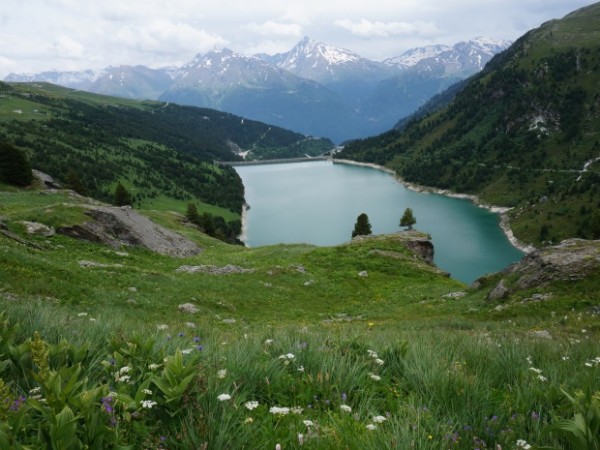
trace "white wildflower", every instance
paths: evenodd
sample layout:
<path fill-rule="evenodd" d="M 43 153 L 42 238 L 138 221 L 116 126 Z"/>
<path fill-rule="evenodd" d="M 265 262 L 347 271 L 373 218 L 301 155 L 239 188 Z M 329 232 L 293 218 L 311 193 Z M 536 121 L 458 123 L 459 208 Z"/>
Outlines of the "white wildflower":
<path fill-rule="evenodd" d="M 159 324 L 161 325 L 157 325 L 157 330 L 162 331 L 167 329 L 168 327 L 168 325 L 164 324 Z"/>
<path fill-rule="evenodd" d="M 244 405 L 246 409 L 251 410 L 253 410 L 259 406 L 259 402 L 257 401 L 247 401 Z"/>
<path fill-rule="evenodd" d="M 374 424 L 370 423 L 366 425 L 366 427 L 367 429 L 372 431 L 377 429 L 377 426 Z"/>
<path fill-rule="evenodd" d="M 527 450 L 531 448 L 531 445 L 526 442 L 525 440 L 519 439 L 516 443 L 517 448 Z"/>
<path fill-rule="evenodd" d="M 132 367 L 126 366 L 122 367 L 119 371 L 119 374 L 124 374 L 130 372 L 131 368 Z"/>
<path fill-rule="evenodd" d="M 381 379 L 381 377 L 380 376 L 373 373 L 370 373 L 369 375 L 371 379 L 373 379 L 375 381 L 380 381 Z"/>
<path fill-rule="evenodd" d="M 289 414 L 290 410 L 290 408 L 286 407 L 282 407 L 274 406 L 269 409 L 270 414 L 271 413 L 277 415 L 285 415 Z"/>
<path fill-rule="evenodd" d="M 367 350 L 368 356 L 374 358 L 378 358 L 378 354 L 375 351 L 371 350 Z"/>
<path fill-rule="evenodd" d="M 300 372 L 305 372 L 305 370 L 303 366 L 300 366 L 297 370 Z"/>
<path fill-rule="evenodd" d="M 223 393 L 224 394 L 221 394 L 217 397 L 219 401 L 226 401 L 231 399 L 232 398 L 231 395 Z"/>
<path fill-rule="evenodd" d="M 79 318 L 80 317 L 84 317 L 88 315 L 88 313 L 86 312 L 80 312 L 82 313 L 78 313 Z"/>
<path fill-rule="evenodd" d="M 388 419 L 384 416 L 378 415 L 379 416 L 374 416 L 372 420 L 376 423 L 380 423 L 379 424 L 384 422 Z"/>
<path fill-rule="evenodd" d="M 568 356 L 563 356 L 561 359 L 564 361 L 566 361 L 570 359 L 570 357 Z"/>
<path fill-rule="evenodd" d="M 227 370 L 226 369 L 222 369 L 217 372 L 217 375 L 220 380 L 221 379 L 225 378 L 227 374 Z"/>
<path fill-rule="evenodd" d="M 143 400 L 139 403 L 141 403 L 142 408 L 148 409 L 152 409 L 153 407 L 157 405 L 157 403 L 156 401 L 148 400 Z"/>
<path fill-rule="evenodd" d="M 305 426 L 310 427 L 314 426 L 314 423 L 310 420 L 303 420 L 303 422 Z"/>
<path fill-rule="evenodd" d="M 350 406 L 343 404 L 340 406 L 341 411 L 350 413 L 352 410 L 352 408 Z"/>
<path fill-rule="evenodd" d="M 192 348 L 187 348 L 189 349 L 185 349 L 181 350 L 181 352 L 183 355 L 187 355 L 192 353 L 195 350 Z"/>
<path fill-rule="evenodd" d="M 547 381 L 547 378 L 546 377 L 542 375 L 538 375 L 537 377 L 540 381 L 545 382 Z"/>
<path fill-rule="evenodd" d="M 148 389 L 144 389 L 143 388 L 142 393 L 149 395 L 152 395 L 152 391 Z"/>
<path fill-rule="evenodd" d="M 542 372 L 542 370 L 534 367 L 530 367 L 529 370 L 535 372 L 537 374 L 541 374 Z"/>
<path fill-rule="evenodd" d="M 269 345 L 273 343 L 275 341 L 272 339 L 266 339 L 264 342 L 265 345 Z"/>
<path fill-rule="evenodd" d="M 301 414 L 303 410 L 303 408 L 301 407 L 295 406 L 291 408 L 291 412 L 294 414 Z"/>
<path fill-rule="evenodd" d="M 254 422 L 254 419 L 252 417 L 248 417 L 244 422 L 246 424 L 250 424 Z"/>
<path fill-rule="evenodd" d="M 593 367 L 593 364 L 591 362 L 587 362 L 583 364 L 587 367 Z"/>
<path fill-rule="evenodd" d="M 30 395 L 36 395 L 40 393 L 41 391 L 41 387 L 34 387 L 36 388 L 32 388 L 29 392 Z"/>
<path fill-rule="evenodd" d="M 304 438 L 303 434 L 299 433 L 298 432 L 297 439 L 298 437 L 298 442 L 300 446 L 303 446 L 304 442 Z"/>
<path fill-rule="evenodd" d="M 148 368 L 151 370 L 155 370 L 159 368 L 160 366 L 158 364 L 152 363 L 148 365 Z"/>
<path fill-rule="evenodd" d="M 381 359 L 377 358 L 376 360 L 375 358 L 375 363 L 377 363 L 379 365 L 383 365 L 384 363 L 385 362 Z"/>

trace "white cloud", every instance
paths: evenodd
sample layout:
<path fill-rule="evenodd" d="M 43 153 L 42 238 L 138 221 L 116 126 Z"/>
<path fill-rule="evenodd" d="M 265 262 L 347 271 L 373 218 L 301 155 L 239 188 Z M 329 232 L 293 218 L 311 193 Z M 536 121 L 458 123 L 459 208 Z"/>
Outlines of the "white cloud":
<path fill-rule="evenodd" d="M 294 37 L 298 37 L 302 35 L 302 26 L 295 23 L 280 23 L 270 20 L 261 24 L 251 23 L 246 28 L 251 31 L 262 36 L 271 36 Z"/>
<path fill-rule="evenodd" d="M 416 21 L 412 23 L 404 22 L 381 22 L 377 21 L 373 22 L 362 18 L 359 22 L 353 22 L 347 19 L 334 21 L 334 25 L 345 29 L 357 36 L 367 38 L 378 38 L 396 36 L 408 36 L 412 35 L 427 36 L 434 36 L 442 31 L 432 22 Z"/>
<path fill-rule="evenodd" d="M 181 53 L 196 53 L 225 45 L 227 41 L 219 35 L 209 33 L 203 30 L 197 29 L 185 23 L 174 23 L 164 20 L 157 20 L 143 26 L 139 25 L 121 26 L 116 33 L 116 44 L 130 49 L 148 53 L 169 55 Z"/>
<path fill-rule="evenodd" d="M 53 43 L 51 47 L 55 52 L 58 57 L 64 59 L 79 59 L 83 57 L 85 53 L 85 48 L 82 44 L 67 36 L 62 35 L 57 37 Z"/>

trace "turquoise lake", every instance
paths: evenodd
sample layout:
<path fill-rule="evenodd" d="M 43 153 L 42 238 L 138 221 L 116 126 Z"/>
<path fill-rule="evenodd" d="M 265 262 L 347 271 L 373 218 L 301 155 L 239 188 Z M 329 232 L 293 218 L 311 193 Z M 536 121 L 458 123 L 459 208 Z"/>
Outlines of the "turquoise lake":
<path fill-rule="evenodd" d="M 469 283 L 487 273 L 499 271 L 522 257 L 523 253 L 511 244 L 499 226 L 499 216 L 468 201 L 435 194 L 415 192 L 406 188 L 388 173 L 373 168 L 344 164 L 334 164 L 330 161 L 240 166 L 234 167 L 244 182 L 246 202 L 251 206 L 247 214 L 244 241 L 249 248 L 280 243 L 308 243 L 320 246 L 333 246 L 349 241 L 358 215 L 364 212 L 368 215 L 374 235 L 400 231 L 399 222 L 405 208 L 412 208 L 417 221 L 415 228 L 431 235 L 435 251 L 435 264 L 454 278 Z"/>

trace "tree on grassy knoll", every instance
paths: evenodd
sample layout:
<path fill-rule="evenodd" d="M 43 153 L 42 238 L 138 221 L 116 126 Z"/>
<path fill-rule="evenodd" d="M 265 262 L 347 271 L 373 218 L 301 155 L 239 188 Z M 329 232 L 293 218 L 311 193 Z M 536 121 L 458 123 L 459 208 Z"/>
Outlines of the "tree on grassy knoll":
<path fill-rule="evenodd" d="M 408 227 L 409 230 L 411 230 L 413 225 L 416 224 L 416 218 L 414 217 L 413 212 L 411 208 L 406 208 L 402 217 L 400 221 L 400 226 L 403 227 Z"/>
<path fill-rule="evenodd" d="M 370 223 L 367 214 L 363 213 L 358 216 L 354 229 L 352 233 L 352 238 L 360 235 L 368 235 L 372 234 L 371 224 Z"/>

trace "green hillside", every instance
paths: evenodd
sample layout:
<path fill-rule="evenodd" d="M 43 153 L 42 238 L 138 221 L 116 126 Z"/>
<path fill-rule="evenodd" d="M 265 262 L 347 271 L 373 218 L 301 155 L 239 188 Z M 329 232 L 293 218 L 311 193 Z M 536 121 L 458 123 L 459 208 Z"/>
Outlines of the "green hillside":
<path fill-rule="evenodd" d="M 582 410 L 587 417 L 578 425 L 596 444 L 600 361 L 598 353 L 598 276 L 521 290 L 500 301 L 485 300 L 498 278 L 485 279 L 480 290 L 471 290 L 415 257 L 407 247 L 416 234 L 377 235 L 327 249 L 304 245 L 281 245 L 251 249 L 227 245 L 201 233 L 176 213 L 145 211 L 153 220 L 195 241 L 204 251 L 183 259 L 160 255 L 137 247 L 114 248 L 61 235 L 28 234 L 28 221 L 58 228 L 86 221 L 87 199 L 59 190 L 21 189 L 0 185 L 0 448 L 120 449 L 216 449 L 255 448 L 366 449 L 515 448 L 518 441 L 564 449 L 595 448 L 567 444 L 569 436 L 550 431 Z M 207 269 L 192 273 L 179 270 L 183 265 Z M 196 312 L 182 312 L 184 304 L 192 304 Z"/>
<path fill-rule="evenodd" d="M 479 75 L 472 78 L 450 104 L 404 125 L 403 131 L 394 131 L 347 145 L 340 157 L 376 163 L 395 169 L 400 176 L 408 181 L 438 188 L 473 194 L 492 204 L 514 207 L 509 214 L 515 235 L 527 243 L 557 242 L 568 237 L 600 238 L 600 164 L 595 162 L 600 156 L 600 4 L 596 4 L 570 14 L 563 19 L 549 22 L 525 35 L 506 51 L 496 56 Z"/>
<path fill-rule="evenodd" d="M 111 202 L 115 185 L 120 182 L 131 192 L 136 206 L 173 209 L 178 203 L 182 209 L 189 200 L 218 206 L 239 215 L 244 199 L 241 181 L 233 169 L 215 165 L 213 161 L 242 159 L 232 151 L 250 150 L 253 158 L 302 156 L 321 153 L 331 148 L 330 141 L 313 139 L 282 129 L 217 111 L 155 102 L 139 102 L 91 94 L 42 83 L 0 83 L 0 137 L 26 151 L 34 168 L 51 174 L 60 181 L 67 182 L 69 172 L 74 171 L 82 181 L 85 189 L 95 198 Z M 225 211 L 221 215 L 232 216 Z"/>

